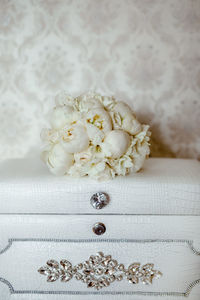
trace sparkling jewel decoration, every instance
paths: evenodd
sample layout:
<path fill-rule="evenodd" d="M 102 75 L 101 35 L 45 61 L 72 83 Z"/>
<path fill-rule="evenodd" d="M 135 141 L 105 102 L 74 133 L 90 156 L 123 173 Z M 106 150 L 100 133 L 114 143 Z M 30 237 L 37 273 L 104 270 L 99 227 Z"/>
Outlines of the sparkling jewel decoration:
<path fill-rule="evenodd" d="M 140 124 L 131 108 L 125 103 L 121 101 L 117 101 L 114 97 L 104 96 L 96 93 L 90 92 L 74 98 L 64 93 L 59 94 L 56 98 L 56 105 L 53 110 L 50 120 L 50 128 L 42 129 L 41 136 L 44 145 L 41 157 L 51 172 L 56 175 L 69 175 L 75 177 L 80 177 L 87 176 L 94 179 L 101 180 L 108 180 L 120 175 L 124 176 L 130 173 L 139 171 L 142 167 L 145 160 L 150 155 L 150 135 L 149 126 Z"/>
<path fill-rule="evenodd" d="M 135 284 L 141 283 L 149 285 L 153 283 L 153 279 L 157 279 L 161 277 L 162 273 L 158 270 L 154 270 L 154 264 L 149 263 L 142 265 L 142 267 L 140 263 L 132 263 L 127 270 L 123 264 L 119 263 L 110 256 L 112 255 L 105 255 L 101 252 L 99 252 L 95 255 L 91 255 L 87 261 L 78 264 L 74 266 L 67 260 L 61 260 L 59 264 L 56 260 L 51 260 L 47 261 L 46 266 L 41 267 L 38 271 L 41 274 L 47 276 L 47 282 L 53 282 L 59 280 L 63 282 L 67 282 L 73 278 L 73 277 L 77 280 L 79 280 L 86 284 L 88 288 L 94 288 L 97 290 L 107 287 L 114 281 L 120 281 L 126 278 L 130 283 Z"/>
<path fill-rule="evenodd" d="M 93 208 L 97 209 L 101 209 L 106 206 L 109 202 L 109 196 L 106 194 L 102 192 L 98 192 L 94 194 L 93 194 L 90 200 L 90 202 L 93 207 Z"/>

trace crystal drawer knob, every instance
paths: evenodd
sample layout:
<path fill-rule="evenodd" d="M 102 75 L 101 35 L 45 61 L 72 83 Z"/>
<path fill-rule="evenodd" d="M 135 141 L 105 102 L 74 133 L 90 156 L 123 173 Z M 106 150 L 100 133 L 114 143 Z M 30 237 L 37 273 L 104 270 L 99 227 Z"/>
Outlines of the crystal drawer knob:
<path fill-rule="evenodd" d="M 96 223 L 93 227 L 93 232 L 97 235 L 101 235 L 105 233 L 106 229 L 105 225 L 102 223 Z"/>
<path fill-rule="evenodd" d="M 107 205 L 109 201 L 109 198 L 107 194 L 102 192 L 100 192 L 93 194 L 93 195 L 90 200 L 92 206 L 96 209 L 101 209 Z"/>

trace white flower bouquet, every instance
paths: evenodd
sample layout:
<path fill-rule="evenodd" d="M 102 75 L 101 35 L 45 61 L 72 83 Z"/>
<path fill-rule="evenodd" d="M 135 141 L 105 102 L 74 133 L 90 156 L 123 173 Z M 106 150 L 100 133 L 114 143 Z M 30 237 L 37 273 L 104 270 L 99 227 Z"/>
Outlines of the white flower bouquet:
<path fill-rule="evenodd" d="M 64 93 L 60 94 L 56 97 L 56 104 L 51 119 L 51 129 L 43 129 L 41 133 L 41 139 L 45 142 L 42 154 L 42 158 L 46 163 L 51 172 L 57 175 L 69 175 L 77 177 L 88 176 L 91 178 L 102 180 L 113 178 L 117 175 L 125 175 L 131 172 L 136 172 L 140 170 L 146 157 L 150 154 L 149 146 L 150 134 L 148 125 L 141 125 L 128 105 L 122 102 L 116 101 L 114 97 L 109 97 L 91 92 L 74 98 Z"/>

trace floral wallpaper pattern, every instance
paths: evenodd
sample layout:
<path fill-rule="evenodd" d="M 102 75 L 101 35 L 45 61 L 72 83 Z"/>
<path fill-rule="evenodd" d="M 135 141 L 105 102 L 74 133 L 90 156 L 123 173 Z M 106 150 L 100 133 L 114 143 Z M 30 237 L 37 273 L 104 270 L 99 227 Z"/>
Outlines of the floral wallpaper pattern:
<path fill-rule="evenodd" d="M 53 97 L 60 90 L 66 90 L 74 96 L 89 90 L 93 90 L 109 95 L 114 95 L 117 99 L 126 101 L 136 112 L 139 120 L 150 124 L 152 133 L 152 156 L 166 156 L 195 158 L 200 159 L 200 0 L 100 0 L 0 0 L 0 159 L 23 156 L 28 152 L 39 147 L 41 128 L 45 126 L 48 119 L 48 114 L 53 105 Z"/>

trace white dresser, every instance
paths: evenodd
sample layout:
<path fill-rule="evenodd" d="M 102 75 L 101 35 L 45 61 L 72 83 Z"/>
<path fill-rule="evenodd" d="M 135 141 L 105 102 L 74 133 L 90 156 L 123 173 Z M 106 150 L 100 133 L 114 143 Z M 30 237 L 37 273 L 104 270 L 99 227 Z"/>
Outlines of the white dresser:
<path fill-rule="evenodd" d="M 61 300 L 66 299 L 73 300 L 107 299 L 112 300 L 152 300 L 156 299 L 175 300 L 181 299 L 200 300 L 200 163 L 194 160 L 172 159 L 160 159 L 152 158 L 147 161 L 142 172 L 125 177 L 105 182 L 98 182 L 85 179 L 75 179 L 64 177 L 56 177 L 51 175 L 39 159 L 29 158 L 21 160 L 12 160 L 0 164 L 0 300 Z"/>

